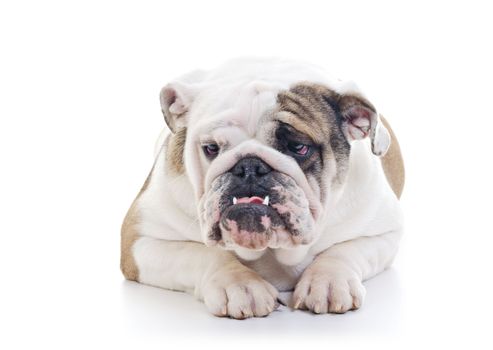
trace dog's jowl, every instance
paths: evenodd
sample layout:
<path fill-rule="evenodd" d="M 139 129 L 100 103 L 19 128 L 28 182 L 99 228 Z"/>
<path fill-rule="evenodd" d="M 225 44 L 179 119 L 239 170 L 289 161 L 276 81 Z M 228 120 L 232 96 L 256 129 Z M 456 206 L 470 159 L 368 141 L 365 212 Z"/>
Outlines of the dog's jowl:
<path fill-rule="evenodd" d="M 280 291 L 293 291 L 291 307 L 318 313 L 341 313 L 361 307 L 365 292 L 362 282 L 388 267 L 395 256 L 402 230 L 402 219 L 398 201 L 404 185 L 404 168 L 399 146 L 389 124 L 353 83 L 330 79 L 320 68 L 291 61 L 270 59 L 237 59 L 210 71 L 195 71 L 171 82 L 162 89 L 160 98 L 166 126 L 157 143 L 154 165 L 143 187 L 131 207 L 123 223 L 121 265 L 125 278 L 146 284 L 191 293 L 204 302 L 213 315 L 243 318 L 268 315 L 278 306 L 277 297 Z"/>

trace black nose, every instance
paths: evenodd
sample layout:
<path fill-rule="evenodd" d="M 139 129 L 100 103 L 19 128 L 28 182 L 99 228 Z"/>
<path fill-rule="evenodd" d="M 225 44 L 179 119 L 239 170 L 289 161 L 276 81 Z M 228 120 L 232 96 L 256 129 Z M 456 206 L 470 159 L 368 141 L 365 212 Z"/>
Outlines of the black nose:
<path fill-rule="evenodd" d="M 246 181 L 249 180 L 254 180 L 266 175 L 272 171 L 272 168 L 262 160 L 256 157 L 248 157 L 241 160 L 229 171 L 234 175 Z"/>

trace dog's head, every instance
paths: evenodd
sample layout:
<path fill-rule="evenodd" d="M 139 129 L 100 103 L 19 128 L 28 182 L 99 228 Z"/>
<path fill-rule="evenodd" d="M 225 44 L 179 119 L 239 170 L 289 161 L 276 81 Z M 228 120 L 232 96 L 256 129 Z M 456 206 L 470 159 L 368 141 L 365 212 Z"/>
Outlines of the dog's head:
<path fill-rule="evenodd" d="M 311 244 L 321 233 L 315 228 L 329 208 L 333 207 L 344 185 L 349 163 L 352 141 L 370 138 L 373 153 L 380 155 L 386 152 L 390 142 L 389 134 L 381 124 L 375 109 L 356 89 L 341 83 L 327 83 L 320 75 L 319 71 L 307 66 L 272 62 L 268 64 L 260 63 L 244 68 L 240 65 L 226 66 L 215 72 L 197 72 L 167 86 L 161 91 L 161 103 L 165 118 L 176 139 L 184 141 L 182 169 L 188 176 L 195 190 L 203 239 L 207 245 L 216 245 L 234 250 L 244 258 L 256 258 L 267 248 L 292 248 Z"/>

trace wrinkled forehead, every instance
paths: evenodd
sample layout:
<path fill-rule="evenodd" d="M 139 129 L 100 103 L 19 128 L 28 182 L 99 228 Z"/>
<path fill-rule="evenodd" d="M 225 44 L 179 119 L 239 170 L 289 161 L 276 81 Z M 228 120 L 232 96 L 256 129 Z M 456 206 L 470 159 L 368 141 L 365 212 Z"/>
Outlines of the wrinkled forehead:
<path fill-rule="evenodd" d="M 306 83 L 324 86 L 334 93 L 338 94 L 352 92 L 361 93 L 354 83 L 331 79 L 312 71 L 308 73 L 291 75 L 287 74 L 265 77 L 254 75 L 240 78 L 215 80 L 206 84 L 196 98 L 190 113 L 189 128 L 190 134 L 199 135 L 206 139 L 215 139 L 226 131 L 229 137 L 237 140 L 253 138 L 262 126 L 262 121 L 271 119 L 275 115 L 276 119 L 293 126 L 298 130 L 308 135 L 317 142 L 326 135 L 330 126 L 323 118 L 313 118 L 319 111 L 321 104 L 316 101 L 321 92 L 316 89 L 295 89 L 291 87 Z"/>
<path fill-rule="evenodd" d="M 276 105 L 277 97 L 280 91 L 288 86 L 257 80 L 239 83 L 224 83 L 218 86 L 213 86 L 201 92 L 197 98 L 192 111 L 189 126 L 194 129 L 194 133 L 203 134 L 210 134 L 219 129 L 241 130 L 246 136 L 253 137 L 257 131 L 261 118 L 270 113 Z"/>

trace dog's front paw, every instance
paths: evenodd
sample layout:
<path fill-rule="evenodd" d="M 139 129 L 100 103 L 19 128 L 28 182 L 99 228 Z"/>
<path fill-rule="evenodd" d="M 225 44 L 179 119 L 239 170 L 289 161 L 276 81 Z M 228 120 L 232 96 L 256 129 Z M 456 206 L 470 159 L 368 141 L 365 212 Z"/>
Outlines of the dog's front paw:
<path fill-rule="evenodd" d="M 303 274 L 295 289 L 293 296 L 293 308 L 306 309 L 318 314 L 321 313 L 344 313 L 350 310 L 358 309 L 362 304 L 366 291 L 359 277 L 351 271 L 343 267 L 338 268 L 336 267 L 327 268 L 323 266 L 310 266 Z"/>
<path fill-rule="evenodd" d="M 223 269 L 216 272 L 204 286 L 203 297 L 205 303 L 210 312 L 217 316 L 228 316 L 237 319 L 243 319 L 251 317 L 263 317 L 269 314 L 279 306 L 277 302 L 278 291 L 273 286 L 251 270 L 245 268 L 243 269 Z"/>

